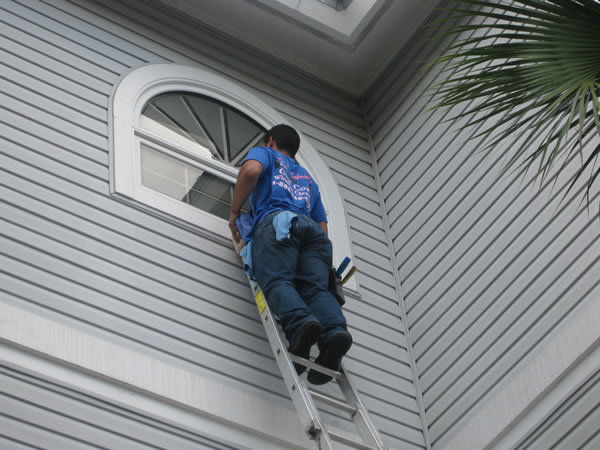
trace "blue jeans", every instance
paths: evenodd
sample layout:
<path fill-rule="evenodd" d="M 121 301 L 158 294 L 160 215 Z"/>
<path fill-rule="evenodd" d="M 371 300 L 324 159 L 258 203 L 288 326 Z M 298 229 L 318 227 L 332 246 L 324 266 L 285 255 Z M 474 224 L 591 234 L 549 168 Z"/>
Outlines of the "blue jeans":
<path fill-rule="evenodd" d="M 269 307 L 279 317 L 283 329 L 289 342 L 293 342 L 303 325 L 316 319 L 321 323 L 321 333 L 318 343 L 319 347 L 326 346 L 331 337 L 341 331 L 347 332 L 346 321 L 338 302 L 328 290 L 328 271 L 332 264 L 332 244 L 318 224 L 308 217 L 299 214 L 292 220 L 289 238 L 278 241 L 272 222 L 274 217 L 282 211 L 277 211 L 266 215 L 255 228 L 252 252 L 254 276 L 264 293 Z"/>

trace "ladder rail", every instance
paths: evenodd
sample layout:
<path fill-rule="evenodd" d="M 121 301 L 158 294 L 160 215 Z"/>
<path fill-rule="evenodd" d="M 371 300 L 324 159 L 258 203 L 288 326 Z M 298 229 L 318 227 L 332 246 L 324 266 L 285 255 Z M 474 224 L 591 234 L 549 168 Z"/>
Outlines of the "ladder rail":
<path fill-rule="evenodd" d="M 270 345 L 291 398 L 305 431 L 315 442 L 319 449 L 334 450 L 333 444 L 325 428 L 321 422 L 317 407 L 314 403 L 306 385 L 299 377 L 294 368 L 292 360 L 279 331 L 277 323 L 265 300 L 261 290 L 255 282 L 249 280 Z"/>
<path fill-rule="evenodd" d="M 368 414 L 368 411 L 361 400 L 342 362 L 340 371 L 342 372 L 343 376 L 337 380 L 339 386 L 349 404 L 356 405 L 357 410 L 356 414 L 353 415 L 352 420 L 361 436 L 365 441 L 379 449 L 386 449 L 377 429 L 371 420 Z"/>

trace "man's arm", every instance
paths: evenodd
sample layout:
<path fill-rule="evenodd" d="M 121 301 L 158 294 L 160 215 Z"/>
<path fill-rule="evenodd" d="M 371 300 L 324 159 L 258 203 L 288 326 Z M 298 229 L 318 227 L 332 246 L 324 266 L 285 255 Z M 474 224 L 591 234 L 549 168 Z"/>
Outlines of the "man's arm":
<path fill-rule="evenodd" d="M 235 222 L 241 213 L 241 207 L 253 191 L 262 172 L 262 164 L 255 160 L 247 160 L 242 166 L 239 172 L 236 184 L 234 190 L 232 204 L 229 221 L 229 226 L 234 240 L 238 243 L 241 239 L 241 235 Z"/>

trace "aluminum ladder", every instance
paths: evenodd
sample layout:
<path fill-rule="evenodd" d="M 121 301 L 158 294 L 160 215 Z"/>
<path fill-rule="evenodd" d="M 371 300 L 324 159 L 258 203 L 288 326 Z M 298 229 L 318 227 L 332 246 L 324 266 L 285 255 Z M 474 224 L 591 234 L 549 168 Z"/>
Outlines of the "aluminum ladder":
<path fill-rule="evenodd" d="M 262 291 L 256 283 L 249 279 L 252 290 L 267 337 L 289 393 L 300 418 L 302 424 L 310 439 L 315 441 L 315 448 L 331 450 L 335 448 L 333 442 L 335 441 L 357 449 L 385 449 L 379 433 L 373 424 L 350 379 L 348 372 L 344 369 L 343 364 L 339 372 L 333 371 L 311 361 L 289 353 L 279 325 L 267 304 Z M 309 388 L 306 382 L 299 377 L 294 367 L 293 362 L 331 376 L 335 379 L 346 401 L 343 402 L 324 394 L 315 391 Z M 353 422 L 360 436 L 355 435 L 342 430 L 335 430 L 322 423 L 318 410 L 315 404 L 315 400 L 333 407 L 350 414 Z"/>

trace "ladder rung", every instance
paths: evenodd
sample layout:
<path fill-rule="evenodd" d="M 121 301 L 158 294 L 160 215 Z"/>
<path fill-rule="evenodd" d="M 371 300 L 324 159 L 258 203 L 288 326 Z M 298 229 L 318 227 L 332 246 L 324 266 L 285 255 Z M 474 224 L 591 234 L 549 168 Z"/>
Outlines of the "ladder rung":
<path fill-rule="evenodd" d="M 320 401 L 329 405 L 345 411 L 353 415 L 357 412 L 357 408 L 350 405 L 327 395 L 318 392 L 311 389 L 308 390 L 314 398 Z"/>
<path fill-rule="evenodd" d="M 344 444 L 351 446 L 352 448 L 361 449 L 372 450 L 376 448 L 371 446 L 364 443 L 361 438 L 350 433 L 343 432 L 339 431 L 334 431 L 330 429 L 330 427 L 326 426 L 326 431 L 331 439 Z"/>
<path fill-rule="evenodd" d="M 312 361 L 302 358 L 291 353 L 289 353 L 290 359 L 294 362 L 304 366 L 308 368 L 313 369 L 319 372 L 337 379 L 341 378 L 341 373 L 337 371 L 332 370 L 320 365 L 315 363 Z"/>

